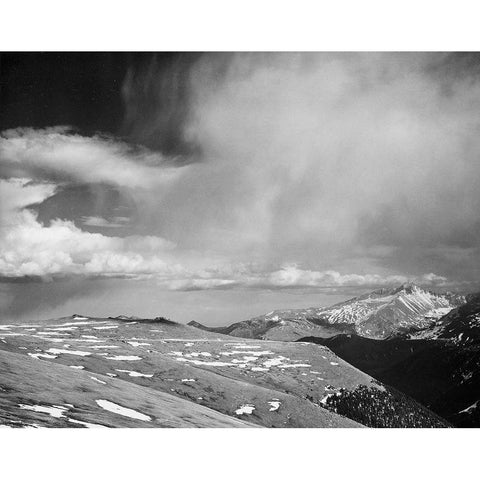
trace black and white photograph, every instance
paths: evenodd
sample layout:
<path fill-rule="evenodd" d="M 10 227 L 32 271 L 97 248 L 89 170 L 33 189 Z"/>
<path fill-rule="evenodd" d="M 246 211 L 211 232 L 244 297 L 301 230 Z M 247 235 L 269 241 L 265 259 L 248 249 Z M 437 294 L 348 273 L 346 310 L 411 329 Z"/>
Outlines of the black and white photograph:
<path fill-rule="evenodd" d="M 356 434 L 354 430 L 442 429 L 467 432 L 480 426 L 480 52 L 457 50 L 296 50 L 132 49 L 64 49 L 0 49 L 0 426 L 4 440 L 18 431 L 68 430 L 72 438 L 89 429 L 92 436 L 107 428 L 127 432 L 181 428 L 185 439 L 192 429 L 248 429 L 252 437 L 267 429 L 319 431 L 322 440 Z"/>

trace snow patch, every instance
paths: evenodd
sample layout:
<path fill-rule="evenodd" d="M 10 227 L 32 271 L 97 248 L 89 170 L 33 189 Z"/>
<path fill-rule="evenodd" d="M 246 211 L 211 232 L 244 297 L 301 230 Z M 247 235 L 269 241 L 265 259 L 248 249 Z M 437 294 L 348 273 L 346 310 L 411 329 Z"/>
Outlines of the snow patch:
<path fill-rule="evenodd" d="M 37 412 L 41 413 L 45 413 L 55 418 L 60 418 L 64 417 L 64 412 L 68 410 L 67 408 L 60 406 L 53 405 L 49 407 L 49 406 L 34 405 L 18 404 L 19 407 L 24 410 L 28 410 Z"/>
<path fill-rule="evenodd" d="M 153 377 L 153 374 L 143 374 L 139 372 L 127 370 L 120 369 L 116 369 L 116 371 L 122 372 L 125 373 L 129 373 L 127 374 L 131 377 L 142 377 L 149 378 Z"/>
<path fill-rule="evenodd" d="M 51 348 L 46 351 L 53 354 L 67 354 L 81 356 L 87 356 L 91 355 L 91 352 L 78 351 L 74 350 L 58 349 L 54 348 Z"/>
<path fill-rule="evenodd" d="M 58 357 L 56 355 L 52 355 L 39 353 L 28 353 L 29 356 L 36 359 L 43 358 L 45 358 L 54 359 Z"/>
<path fill-rule="evenodd" d="M 107 384 L 107 383 L 101 380 L 96 377 L 92 376 L 90 376 L 90 378 L 98 383 L 105 385 Z"/>
<path fill-rule="evenodd" d="M 281 404 L 281 402 L 277 400 L 273 400 L 268 402 L 268 404 L 272 407 L 268 410 L 271 411 L 277 411 L 279 408 Z"/>
<path fill-rule="evenodd" d="M 119 355 L 117 356 L 112 357 L 108 357 L 106 358 L 110 360 L 125 361 L 132 361 L 141 360 L 142 358 L 138 356 L 133 356 Z"/>
<path fill-rule="evenodd" d="M 100 399 L 95 402 L 102 408 L 113 413 L 131 418 L 140 420 L 145 421 L 151 421 L 151 417 L 129 408 L 124 407 L 114 403 L 107 400 Z"/>
<path fill-rule="evenodd" d="M 255 409 L 255 406 L 252 404 L 243 404 L 245 405 L 241 405 L 236 411 L 235 409 L 235 414 L 238 415 L 248 414 L 252 414 Z"/>
<path fill-rule="evenodd" d="M 143 346 L 149 346 L 152 344 L 148 343 L 145 343 L 133 341 L 127 341 L 127 343 L 134 347 Z"/>
<path fill-rule="evenodd" d="M 103 425 L 86 422 L 77 420 L 76 419 L 68 418 L 68 421 L 75 424 L 79 424 L 84 426 L 87 428 L 109 428 Z"/>

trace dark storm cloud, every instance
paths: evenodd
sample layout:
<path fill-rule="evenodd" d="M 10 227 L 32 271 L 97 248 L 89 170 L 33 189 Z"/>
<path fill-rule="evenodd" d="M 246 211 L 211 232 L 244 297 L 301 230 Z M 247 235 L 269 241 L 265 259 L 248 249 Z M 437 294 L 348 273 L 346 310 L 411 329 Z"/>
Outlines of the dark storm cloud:
<path fill-rule="evenodd" d="M 131 65 L 123 82 L 122 89 L 122 96 L 125 112 L 121 133 L 134 142 L 142 144 L 171 156 L 177 157 L 177 161 L 186 162 L 191 162 L 196 151 L 196 145 L 185 137 L 184 128 L 190 114 L 190 94 L 191 83 L 190 72 L 194 65 L 202 56 L 198 53 L 173 54 L 153 54 L 150 59 Z"/>

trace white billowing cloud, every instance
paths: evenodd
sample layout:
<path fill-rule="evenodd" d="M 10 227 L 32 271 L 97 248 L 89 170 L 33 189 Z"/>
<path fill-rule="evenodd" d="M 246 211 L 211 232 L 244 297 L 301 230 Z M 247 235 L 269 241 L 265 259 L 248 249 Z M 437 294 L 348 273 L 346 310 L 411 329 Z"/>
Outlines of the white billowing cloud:
<path fill-rule="evenodd" d="M 32 203 L 41 202 L 53 194 L 55 190 L 54 186 L 45 184 L 30 184 L 23 179 L 0 180 L 1 229 L 0 236 L 0 275 L 7 277 L 38 276 L 45 277 L 60 275 L 134 275 L 168 273 L 174 268 L 164 259 L 174 247 L 172 243 L 158 237 L 143 236 L 113 237 L 82 231 L 72 221 L 54 220 L 47 227 L 38 222 L 36 214 L 26 207 Z"/>
<path fill-rule="evenodd" d="M 447 282 L 447 278 L 431 273 L 416 277 L 401 275 L 390 275 L 368 274 L 364 275 L 356 274 L 340 274 L 339 272 L 331 270 L 325 271 L 317 271 L 303 270 L 294 265 L 287 265 L 281 269 L 273 272 L 267 277 L 267 284 L 279 287 L 321 287 L 370 286 L 395 285 L 411 282 L 417 283 L 426 286 L 444 286 Z"/>
<path fill-rule="evenodd" d="M 81 181 L 87 183 L 103 183 L 131 188 L 156 188 L 160 194 L 162 185 L 170 182 L 179 174 L 180 170 L 170 166 L 162 155 L 139 147 L 135 148 L 119 141 L 97 135 L 90 137 L 81 136 L 72 132 L 66 127 L 54 127 L 44 129 L 22 128 L 7 130 L 0 134 L 0 156 L 2 170 L 10 177 L 23 177 L 41 179 L 48 181 Z"/>

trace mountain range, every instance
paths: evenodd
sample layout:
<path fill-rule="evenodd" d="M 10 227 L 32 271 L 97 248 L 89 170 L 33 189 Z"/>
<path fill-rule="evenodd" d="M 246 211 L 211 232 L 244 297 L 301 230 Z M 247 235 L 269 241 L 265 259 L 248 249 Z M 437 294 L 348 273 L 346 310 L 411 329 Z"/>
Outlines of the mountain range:
<path fill-rule="evenodd" d="M 329 337 L 341 334 L 355 333 L 368 338 L 382 339 L 408 331 L 421 330 L 436 324 L 437 320 L 466 301 L 464 296 L 452 293 L 437 293 L 423 289 L 413 284 L 405 284 L 395 288 L 378 290 L 329 307 L 319 307 L 303 309 L 276 310 L 260 316 L 225 327 L 206 327 L 196 322 L 191 322 L 190 325 L 207 330 L 239 337 L 250 338 L 291 341 L 308 335 L 312 336 Z"/>

